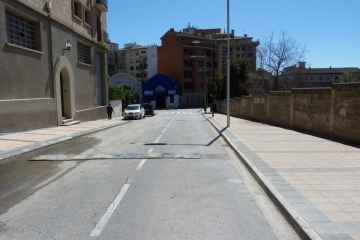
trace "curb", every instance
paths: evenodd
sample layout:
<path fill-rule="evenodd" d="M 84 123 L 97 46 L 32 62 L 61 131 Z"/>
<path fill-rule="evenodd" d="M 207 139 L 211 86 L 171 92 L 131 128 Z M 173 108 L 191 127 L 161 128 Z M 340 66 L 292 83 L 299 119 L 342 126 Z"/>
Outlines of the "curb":
<path fill-rule="evenodd" d="M 11 150 L 6 153 L 0 154 L 0 161 L 5 160 L 9 158 L 17 156 L 33 151 L 62 142 L 73 139 L 90 134 L 103 130 L 125 124 L 130 123 L 130 121 L 126 121 L 128 122 L 123 122 L 115 123 L 111 125 L 100 127 L 93 129 L 81 132 L 71 134 L 63 136 L 53 139 L 42 142 L 40 142 L 36 143 L 31 146 L 22 147 Z"/>
<path fill-rule="evenodd" d="M 211 118 L 207 116 L 202 113 L 202 114 L 212 125 L 226 141 L 239 158 L 240 160 L 250 172 L 255 179 L 260 185 L 272 201 L 278 208 L 281 213 L 292 227 L 301 239 L 311 240 L 314 239 L 323 239 L 301 216 L 286 200 L 280 193 L 266 178 L 256 166 L 248 159 L 244 153 L 240 151 L 237 147 L 231 140 L 223 131 L 226 127 L 223 130 L 219 128 Z"/>

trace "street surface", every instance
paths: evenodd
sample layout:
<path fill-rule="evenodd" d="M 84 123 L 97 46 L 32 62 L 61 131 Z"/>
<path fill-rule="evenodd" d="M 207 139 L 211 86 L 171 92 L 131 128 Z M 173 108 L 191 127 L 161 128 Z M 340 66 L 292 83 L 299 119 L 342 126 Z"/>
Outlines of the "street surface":
<path fill-rule="evenodd" d="M 6 239 L 299 239 L 295 233 L 225 142 L 204 117 L 195 109 L 156 111 L 157 115 L 108 129 L 61 143 L 5 160 L 0 162 L 0 239 Z"/>

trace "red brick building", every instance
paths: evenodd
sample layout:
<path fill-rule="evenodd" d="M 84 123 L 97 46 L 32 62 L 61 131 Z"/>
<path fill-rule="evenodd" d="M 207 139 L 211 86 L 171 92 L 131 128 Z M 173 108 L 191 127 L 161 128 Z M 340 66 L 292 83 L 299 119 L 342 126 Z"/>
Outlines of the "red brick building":
<path fill-rule="evenodd" d="M 178 32 L 173 29 L 171 29 L 164 34 L 161 38 L 162 44 L 158 49 L 158 73 L 167 75 L 173 81 L 179 80 L 180 94 L 180 101 L 183 106 L 192 106 L 196 107 L 204 105 L 205 84 L 205 74 L 207 79 L 214 72 L 218 72 L 218 55 L 218 47 L 212 38 L 212 34 L 219 33 L 221 32 L 220 28 L 208 29 L 198 29 L 189 26 L 189 27 Z M 206 67 L 206 75 L 205 72 L 205 65 Z"/>
<path fill-rule="evenodd" d="M 204 106 L 205 82 L 212 73 L 221 72 L 223 67 L 226 67 L 227 51 L 227 41 L 226 34 L 221 32 L 221 28 L 205 29 L 198 29 L 190 25 L 181 31 L 177 32 L 173 28 L 166 32 L 161 38 L 162 46 L 158 47 L 158 73 L 167 75 L 172 81 L 179 80 L 180 94 L 180 99 L 183 106 Z M 229 58 L 235 60 L 245 58 L 250 61 L 252 70 L 255 70 L 256 62 L 256 49 L 260 42 L 254 41 L 252 37 L 248 37 L 246 33 L 244 36 L 234 36 L 234 29 L 231 33 L 230 46 L 230 54 Z M 208 103 L 213 102 L 209 98 Z M 220 38 L 222 36 L 225 38 Z"/>

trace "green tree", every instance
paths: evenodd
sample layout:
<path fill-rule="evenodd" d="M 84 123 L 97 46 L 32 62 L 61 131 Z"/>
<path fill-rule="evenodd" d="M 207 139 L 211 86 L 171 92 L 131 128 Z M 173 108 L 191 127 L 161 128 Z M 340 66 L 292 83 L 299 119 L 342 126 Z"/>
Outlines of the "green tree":
<path fill-rule="evenodd" d="M 224 90 L 223 87 L 224 89 L 223 79 L 224 79 L 222 74 L 216 73 L 215 75 L 211 75 L 207 80 L 207 92 L 211 94 L 214 98 L 216 100 L 222 99 L 226 97 L 226 85 Z"/>
<path fill-rule="evenodd" d="M 239 97 L 241 97 L 241 95 L 248 95 L 249 93 L 248 89 L 249 90 L 251 83 L 251 81 L 249 73 L 249 63 L 247 59 L 243 58 L 239 60 L 232 60 L 230 63 L 230 98 Z M 226 95 L 227 73 L 225 68 L 225 70 L 223 76 L 224 81 L 222 81 L 223 85 L 221 89 L 224 91 L 226 97 Z"/>
<path fill-rule="evenodd" d="M 135 98 L 134 98 L 132 90 L 131 91 L 130 87 L 124 86 L 109 86 L 109 96 L 110 100 L 122 100 L 122 108 L 124 109 L 129 105 L 135 102 Z"/>
<path fill-rule="evenodd" d="M 355 82 L 357 78 L 357 73 L 350 71 L 352 70 L 348 70 L 344 72 L 341 77 L 341 83 L 348 83 Z"/>

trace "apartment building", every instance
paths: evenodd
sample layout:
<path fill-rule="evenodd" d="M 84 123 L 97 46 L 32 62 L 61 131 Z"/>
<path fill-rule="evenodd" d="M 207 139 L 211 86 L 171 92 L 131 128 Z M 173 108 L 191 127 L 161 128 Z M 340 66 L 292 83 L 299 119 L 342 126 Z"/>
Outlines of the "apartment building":
<path fill-rule="evenodd" d="M 117 58 L 117 53 L 119 49 L 119 45 L 116 43 L 109 42 L 108 55 L 108 72 L 109 76 L 112 76 L 116 74 L 118 69 Z"/>
<path fill-rule="evenodd" d="M 106 118 L 105 109 L 108 99 L 107 82 L 108 70 L 107 63 L 108 35 L 106 31 L 106 13 L 108 9 L 107 0 L 48 0 L 1 0 L 0 5 L 0 10 L 2 18 L 0 18 L 0 41 L 2 45 L 0 52 L 0 114 L 0 132 L 18 131 L 60 125 L 64 123 L 63 118 L 67 118 L 71 121 L 83 121 L 102 118 Z"/>
<path fill-rule="evenodd" d="M 248 60 L 250 64 L 251 70 L 256 70 L 256 48 L 260 44 L 259 40 L 253 41 L 253 37 L 248 37 L 246 33 L 244 36 L 234 36 L 234 31 L 232 31 L 233 37 L 229 40 L 230 50 L 230 59 L 234 60 L 238 60 L 244 58 Z M 221 62 L 221 66 L 225 67 L 227 63 L 227 37 L 223 39 L 217 39 L 215 44 L 219 46 L 219 51 L 221 51 L 221 54 L 219 54 L 219 62 Z M 220 72 L 223 68 L 219 68 Z"/>
<path fill-rule="evenodd" d="M 179 104 L 186 106 L 203 106 L 205 102 L 205 85 L 206 79 L 213 73 L 218 72 L 218 47 L 211 38 L 212 34 L 219 33 L 222 31 L 218 28 L 210 29 L 198 29 L 195 27 L 190 25 L 181 31 L 176 31 L 172 28 L 161 37 L 162 44 L 158 48 L 158 70 L 159 74 L 163 74 L 169 77 L 173 82 L 178 81 L 180 91 Z"/>
<path fill-rule="evenodd" d="M 117 58 L 117 62 L 118 66 L 116 68 L 118 73 L 125 73 L 129 74 L 135 78 L 139 82 L 143 79 L 148 79 L 148 75 L 147 71 L 148 67 L 147 60 L 148 56 L 147 55 L 147 46 L 139 45 L 135 43 L 127 43 L 129 44 L 124 44 L 124 48 L 118 50 L 116 58 Z"/>
<path fill-rule="evenodd" d="M 221 32 L 221 28 L 205 29 L 199 29 L 195 26 L 189 24 L 187 28 L 177 31 L 172 28 L 161 37 L 162 44 L 158 49 L 158 70 L 159 74 L 164 74 L 170 77 L 174 81 L 178 80 L 180 89 L 180 102 L 185 106 L 204 106 L 206 100 L 207 103 L 212 101 L 208 91 L 205 98 L 205 92 L 206 81 L 211 75 L 222 71 L 222 68 L 226 67 L 227 61 L 227 34 Z M 234 31 L 232 29 L 230 41 L 230 59 L 237 59 L 246 58 L 252 63 L 250 66 L 254 71 L 256 64 L 256 47 L 261 43 L 258 41 L 254 41 L 245 34 L 244 36 L 234 36 Z"/>

